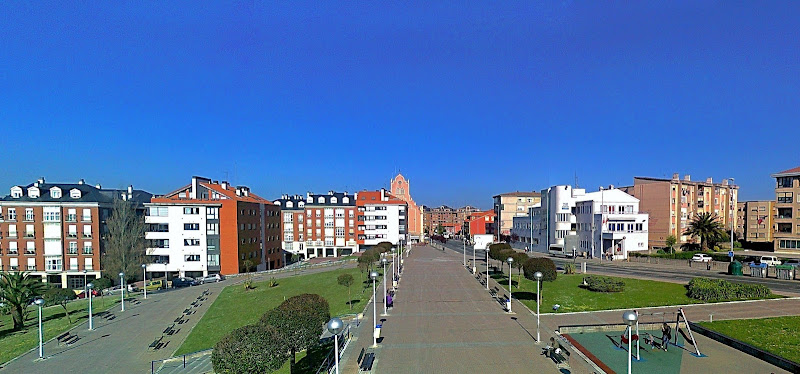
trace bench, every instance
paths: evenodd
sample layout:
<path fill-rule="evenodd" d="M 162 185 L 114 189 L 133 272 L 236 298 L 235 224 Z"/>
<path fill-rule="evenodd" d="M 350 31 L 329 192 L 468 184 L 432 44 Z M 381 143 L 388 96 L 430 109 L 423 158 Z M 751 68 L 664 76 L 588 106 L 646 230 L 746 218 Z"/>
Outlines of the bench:
<path fill-rule="evenodd" d="M 71 338 L 67 339 L 63 341 L 65 344 L 70 345 L 80 340 L 80 337 L 76 335 L 72 335 Z"/>
<path fill-rule="evenodd" d="M 560 347 L 560 352 L 556 353 L 554 349 L 551 353 L 551 357 L 556 364 L 562 364 L 569 361 L 570 353 L 568 350 L 564 349 L 564 347 Z"/>
<path fill-rule="evenodd" d="M 58 344 L 64 343 L 74 337 L 70 332 L 66 332 L 56 337 Z"/>
<path fill-rule="evenodd" d="M 163 332 L 163 333 L 167 333 L 168 335 L 169 331 L 173 330 L 173 329 L 175 325 L 174 322 L 173 324 L 167 327 Z"/>
<path fill-rule="evenodd" d="M 366 353 L 366 354 L 361 363 L 360 368 L 361 371 L 371 371 L 374 361 L 375 357 L 375 353 L 369 352 L 371 353 Z"/>
<path fill-rule="evenodd" d="M 361 350 L 357 360 L 357 364 L 360 365 L 364 357 L 365 353 L 365 348 L 361 348 L 363 349 Z"/>
<path fill-rule="evenodd" d="M 159 344 L 161 344 L 161 340 L 162 341 L 164 337 L 163 335 L 153 341 L 149 346 L 149 348 L 159 349 L 160 348 Z"/>
<path fill-rule="evenodd" d="M 490 293 L 492 297 L 495 297 L 497 295 L 497 291 L 496 288 L 494 288 L 490 290 Z"/>

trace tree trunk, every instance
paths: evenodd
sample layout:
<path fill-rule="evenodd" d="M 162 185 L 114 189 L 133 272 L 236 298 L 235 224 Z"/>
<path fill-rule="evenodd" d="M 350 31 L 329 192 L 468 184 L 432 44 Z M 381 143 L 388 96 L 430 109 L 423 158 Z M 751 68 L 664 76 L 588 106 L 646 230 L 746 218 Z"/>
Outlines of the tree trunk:
<path fill-rule="evenodd" d="M 348 287 L 348 303 L 350 307 L 350 310 L 352 310 L 352 300 L 350 287 Z"/>
<path fill-rule="evenodd" d="M 68 310 L 66 302 L 65 304 L 62 304 L 63 309 L 64 308 L 66 316 L 68 317 L 68 321 L 70 325 L 71 323 L 71 317 Z"/>
<path fill-rule="evenodd" d="M 290 361 L 290 374 L 294 374 L 295 370 L 294 368 L 295 364 L 295 361 L 296 351 L 294 347 L 293 346 L 291 350 Z"/>
<path fill-rule="evenodd" d="M 13 322 L 13 330 L 16 331 L 22 329 L 24 326 L 24 318 L 22 308 L 17 306 L 12 306 L 11 311 Z"/>

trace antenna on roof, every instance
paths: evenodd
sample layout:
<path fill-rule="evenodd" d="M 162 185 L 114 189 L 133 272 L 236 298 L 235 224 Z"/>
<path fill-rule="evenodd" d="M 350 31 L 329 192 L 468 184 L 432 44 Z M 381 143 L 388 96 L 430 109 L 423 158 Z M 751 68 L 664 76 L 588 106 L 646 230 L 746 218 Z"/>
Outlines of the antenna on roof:
<path fill-rule="evenodd" d="M 575 170 L 574 174 L 575 184 L 575 188 L 577 189 L 579 188 L 577 172 Z"/>

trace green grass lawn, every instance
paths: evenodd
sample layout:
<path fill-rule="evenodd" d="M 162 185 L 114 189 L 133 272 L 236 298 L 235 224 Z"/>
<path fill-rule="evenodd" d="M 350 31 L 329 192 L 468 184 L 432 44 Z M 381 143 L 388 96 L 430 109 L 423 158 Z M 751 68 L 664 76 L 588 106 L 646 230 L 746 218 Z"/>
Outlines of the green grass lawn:
<path fill-rule="evenodd" d="M 265 312 L 279 305 L 286 298 L 304 293 L 316 293 L 328 300 L 332 316 L 360 312 L 371 295 L 371 289 L 362 293 L 364 276 L 356 267 L 279 279 L 277 287 L 269 287 L 267 282 L 256 282 L 254 290 L 246 291 L 242 285 L 232 285 L 225 288 L 176 352 L 176 355 L 212 348 L 216 342 L 229 332 L 237 328 L 257 322 Z M 344 273 L 350 273 L 355 279 L 355 283 L 351 288 L 353 303 L 352 313 L 348 304 L 348 289 L 337 284 L 337 277 Z"/>
<path fill-rule="evenodd" d="M 562 305 L 557 312 L 572 312 L 635 308 L 658 306 L 702 303 L 701 301 L 692 299 L 687 296 L 687 290 L 685 285 L 655 281 L 624 278 L 625 288 L 623 292 L 613 293 L 606 293 L 596 292 L 580 287 L 583 279 L 583 274 L 567 275 L 560 273 L 555 282 L 542 282 L 542 313 L 553 313 L 552 306 L 556 304 Z M 517 277 L 515 270 L 512 280 L 513 285 L 512 295 L 534 311 L 536 307 L 536 282 L 521 277 L 520 289 L 516 287 Z M 508 277 L 497 273 L 491 276 L 508 289 Z"/>
<path fill-rule="evenodd" d="M 795 362 L 800 362 L 800 327 L 800 316 L 791 316 L 787 317 L 781 317 L 758 319 L 732 320 L 709 322 L 701 322 L 700 325 L 723 334 Z"/>
<path fill-rule="evenodd" d="M 12 332 L 13 323 L 11 315 L 0 315 L 0 363 L 4 363 L 38 346 L 38 307 L 33 306 L 28 309 L 30 311 L 23 330 Z M 73 323 L 70 323 L 61 305 L 47 307 L 43 308 L 43 337 L 45 341 L 55 337 L 75 326 L 86 322 L 88 318 L 88 300 L 78 300 L 68 304 L 68 309 Z M 93 313 L 98 313 L 111 307 L 119 302 L 119 297 L 93 297 Z"/>

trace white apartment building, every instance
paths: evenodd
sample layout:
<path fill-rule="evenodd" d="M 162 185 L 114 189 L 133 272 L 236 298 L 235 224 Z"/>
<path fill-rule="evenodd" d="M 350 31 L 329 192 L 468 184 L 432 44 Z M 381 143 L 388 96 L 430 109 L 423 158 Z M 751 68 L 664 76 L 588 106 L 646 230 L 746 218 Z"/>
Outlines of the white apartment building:
<path fill-rule="evenodd" d="M 639 213 L 639 199 L 613 187 L 608 190 L 603 190 L 587 194 L 580 200 L 576 202 L 574 210 L 578 240 L 577 252 L 586 252 L 593 257 L 612 258 L 616 260 L 626 259 L 629 252 L 648 250 L 648 231 L 649 217 L 647 213 Z"/>
<path fill-rule="evenodd" d="M 356 194 L 356 201 L 358 212 L 358 225 L 357 232 L 359 245 L 373 246 L 381 242 L 389 242 L 396 246 L 402 241 L 406 241 L 407 233 L 407 202 L 393 196 L 384 189 L 377 191 L 363 191 Z"/>
<path fill-rule="evenodd" d="M 148 278 L 166 276 L 170 274 L 169 278 L 180 276 L 198 277 L 220 272 L 219 254 L 220 236 L 220 212 L 221 204 L 186 204 L 148 203 L 144 205 L 147 209 L 146 223 L 147 227 L 146 238 L 148 242 L 147 254 L 149 259 L 147 266 Z"/>
<path fill-rule="evenodd" d="M 562 185 L 548 188 L 541 191 L 541 205 L 529 209 L 532 230 L 531 249 L 535 251 L 546 252 L 551 248 L 565 249 L 565 238 L 570 237 L 575 240 L 575 218 L 572 213 L 572 209 L 577 201 L 585 195 L 585 189 L 574 189 L 568 185 Z"/>

